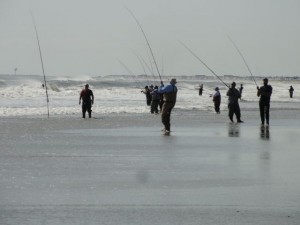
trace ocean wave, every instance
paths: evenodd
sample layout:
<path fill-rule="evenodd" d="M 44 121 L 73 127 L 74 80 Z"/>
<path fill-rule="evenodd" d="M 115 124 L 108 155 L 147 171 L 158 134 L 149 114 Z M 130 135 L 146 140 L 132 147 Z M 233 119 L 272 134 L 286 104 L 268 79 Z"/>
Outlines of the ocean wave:
<path fill-rule="evenodd" d="M 153 77 L 147 76 L 125 76 L 127 75 L 115 76 L 111 75 L 94 77 L 86 76 L 78 78 L 66 77 L 47 77 L 47 83 L 48 93 L 50 102 L 49 103 L 51 113 L 58 115 L 71 115 L 80 113 L 80 106 L 78 105 L 79 93 L 86 83 L 89 83 L 95 95 L 95 104 L 93 107 L 95 111 L 103 114 L 116 113 L 149 113 L 150 109 L 146 105 L 145 95 L 139 91 L 145 86 L 154 83 Z M 0 75 L 0 96 L 2 100 L 0 103 L 0 116 L 19 116 L 38 115 L 46 113 L 46 103 L 45 90 L 42 86 L 43 82 L 43 76 L 33 75 Z M 213 111 L 213 104 L 211 96 L 214 92 L 214 87 L 219 86 L 222 97 L 221 109 L 227 110 L 227 100 L 226 93 L 228 89 L 224 84 L 210 76 L 177 76 L 178 97 L 176 108 L 182 110 L 194 110 Z M 300 97 L 297 92 L 300 88 L 300 80 L 294 79 L 268 80 L 273 87 L 273 93 L 271 99 L 271 107 L 275 108 L 300 109 Z M 253 80 L 245 77 L 232 77 L 224 76 L 225 81 L 228 83 L 234 79 L 238 86 L 242 83 L 244 87 L 242 98 L 240 103 L 242 108 L 248 110 L 257 109 L 259 99 L 256 94 L 257 90 Z M 293 84 L 295 91 L 294 98 L 289 98 L 289 94 L 287 90 Z M 199 96 L 198 91 L 196 88 L 200 83 L 204 84 L 203 96 Z M 172 78 L 164 76 L 165 84 Z"/>

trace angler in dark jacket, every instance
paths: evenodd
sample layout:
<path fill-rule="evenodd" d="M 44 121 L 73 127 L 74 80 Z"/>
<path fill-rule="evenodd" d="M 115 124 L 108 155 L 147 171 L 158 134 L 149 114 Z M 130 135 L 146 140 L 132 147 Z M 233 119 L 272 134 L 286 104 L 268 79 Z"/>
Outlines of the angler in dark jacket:
<path fill-rule="evenodd" d="M 163 83 L 164 82 L 161 82 L 161 86 L 158 90 L 158 93 L 163 94 L 163 102 L 164 100 L 161 117 L 162 119 L 162 123 L 163 123 L 165 127 L 163 130 L 164 132 L 165 130 L 165 134 L 169 134 L 170 132 L 170 120 L 171 112 L 174 107 L 176 103 L 177 95 L 177 88 L 175 85 L 177 82 L 175 78 L 172 78 L 169 85 L 164 86 Z"/>
<path fill-rule="evenodd" d="M 145 89 L 140 92 L 144 93 L 146 96 L 146 103 L 149 107 L 151 105 L 152 97 L 150 93 L 151 91 L 148 86 L 145 86 Z"/>
<path fill-rule="evenodd" d="M 290 86 L 289 92 L 290 94 L 290 98 L 293 98 L 293 94 L 294 90 L 293 86 Z"/>
<path fill-rule="evenodd" d="M 215 109 L 215 112 L 218 114 L 220 114 L 220 109 L 221 99 L 221 95 L 219 91 L 219 88 L 217 87 L 216 86 L 215 91 L 216 91 L 213 96 L 213 100 Z"/>
<path fill-rule="evenodd" d="M 243 84 L 241 84 L 239 90 L 241 97 L 242 97 L 243 88 Z"/>
<path fill-rule="evenodd" d="M 91 112 L 92 112 L 91 108 L 94 102 L 94 96 L 92 90 L 89 89 L 89 85 L 87 84 L 86 84 L 84 89 L 81 91 L 79 99 L 79 104 L 81 104 L 81 98 L 82 100 L 82 118 L 85 118 L 86 111 L 88 111 L 89 117 L 90 119 L 91 117 Z"/>
<path fill-rule="evenodd" d="M 158 107 L 160 100 L 160 94 L 158 92 L 158 86 L 155 86 L 152 92 L 150 93 L 152 97 L 151 106 L 151 111 L 152 115 L 154 113 L 158 114 Z"/>
<path fill-rule="evenodd" d="M 260 97 L 259 104 L 261 120 L 261 125 L 264 125 L 265 119 L 266 121 L 267 126 L 269 126 L 269 116 L 270 104 L 270 100 L 272 93 L 272 86 L 270 85 L 268 85 L 268 79 L 264 77 L 263 82 L 264 85 L 259 88 L 258 86 L 257 89 L 257 96 Z"/>
<path fill-rule="evenodd" d="M 231 122 L 233 122 L 233 116 L 235 113 L 237 120 L 238 123 L 243 123 L 243 121 L 241 119 L 241 115 L 240 111 L 239 102 L 238 103 L 239 98 L 241 98 L 240 92 L 235 88 L 237 83 L 233 82 L 227 93 L 228 99 L 229 119 L 230 117 Z"/>
<path fill-rule="evenodd" d="M 203 85 L 202 83 L 199 87 L 199 96 L 202 96 L 203 90 Z"/>

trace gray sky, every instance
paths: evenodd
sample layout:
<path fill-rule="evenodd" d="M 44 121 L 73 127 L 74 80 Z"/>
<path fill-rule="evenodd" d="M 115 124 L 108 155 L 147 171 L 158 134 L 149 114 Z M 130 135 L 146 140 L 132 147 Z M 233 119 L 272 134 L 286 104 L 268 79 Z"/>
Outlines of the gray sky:
<path fill-rule="evenodd" d="M 150 66 L 149 50 L 145 40 L 138 26 L 125 7 L 130 8 L 138 19 L 147 35 L 161 73 L 168 75 L 186 75 L 203 74 L 210 75 L 212 74 L 180 44 L 179 40 L 187 45 L 219 75 L 228 74 L 243 76 L 250 75 L 241 58 L 227 37 L 228 34 L 236 43 L 246 59 L 254 75 L 273 76 L 300 76 L 300 0 L 294 0 L 148 0 L 0 0 L 0 74 L 14 74 L 14 68 L 18 68 L 17 74 L 42 74 L 36 38 L 30 11 L 34 14 L 38 30 L 43 57 L 46 75 L 65 76 L 128 74 L 118 60 L 122 61 L 134 74 L 143 74 L 144 70 L 137 56 L 142 57 Z M 147 75 L 152 73 L 146 68 Z"/>

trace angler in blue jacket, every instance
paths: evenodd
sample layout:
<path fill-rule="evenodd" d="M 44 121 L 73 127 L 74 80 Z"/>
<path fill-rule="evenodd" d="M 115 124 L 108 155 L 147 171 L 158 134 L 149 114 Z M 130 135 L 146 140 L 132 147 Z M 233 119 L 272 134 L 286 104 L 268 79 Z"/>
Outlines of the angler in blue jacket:
<path fill-rule="evenodd" d="M 170 132 L 170 120 L 171 112 L 174 107 L 176 103 L 177 93 L 177 88 L 175 85 L 177 82 L 175 78 L 172 78 L 169 85 L 164 86 L 163 82 L 161 82 L 161 86 L 158 91 L 158 93 L 163 94 L 163 102 L 162 112 L 161 116 L 164 127 L 163 132 L 164 130 L 165 134 L 169 134 Z"/>

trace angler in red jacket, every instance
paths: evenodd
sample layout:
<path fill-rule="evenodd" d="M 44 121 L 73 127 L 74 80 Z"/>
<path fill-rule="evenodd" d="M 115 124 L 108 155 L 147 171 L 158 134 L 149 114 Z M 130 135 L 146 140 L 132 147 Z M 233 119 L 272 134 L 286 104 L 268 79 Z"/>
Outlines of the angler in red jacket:
<path fill-rule="evenodd" d="M 91 112 L 92 112 L 91 108 L 94 102 L 94 96 L 92 90 L 89 89 L 89 85 L 87 84 L 86 84 L 84 89 L 81 91 L 79 99 L 79 104 L 81 104 L 81 98 L 82 100 L 82 117 L 85 118 L 86 111 L 88 111 L 89 117 L 90 119 L 91 117 Z"/>

